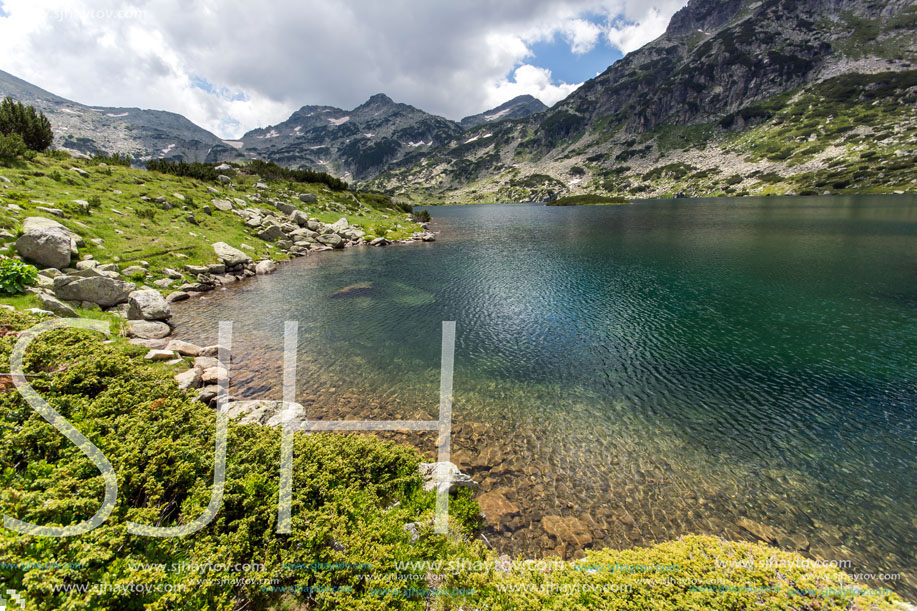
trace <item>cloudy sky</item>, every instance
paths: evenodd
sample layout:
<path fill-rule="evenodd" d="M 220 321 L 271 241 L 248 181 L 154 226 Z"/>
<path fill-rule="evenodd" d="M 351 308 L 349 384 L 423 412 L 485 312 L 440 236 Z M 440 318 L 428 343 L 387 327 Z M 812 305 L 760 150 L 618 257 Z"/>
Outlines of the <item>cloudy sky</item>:
<path fill-rule="evenodd" d="M 0 0 L 0 68 L 63 97 L 91 105 L 143 107 L 175 111 L 224 138 L 234 138 L 251 129 L 279 122 L 305 104 L 325 104 L 350 109 L 380 91 L 397 100 L 455 120 L 490 108 L 525 92 L 551 105 L 625 54 L 662 34 L 671 15 L 687 0 L 320 0 L 40 0 Z"/>

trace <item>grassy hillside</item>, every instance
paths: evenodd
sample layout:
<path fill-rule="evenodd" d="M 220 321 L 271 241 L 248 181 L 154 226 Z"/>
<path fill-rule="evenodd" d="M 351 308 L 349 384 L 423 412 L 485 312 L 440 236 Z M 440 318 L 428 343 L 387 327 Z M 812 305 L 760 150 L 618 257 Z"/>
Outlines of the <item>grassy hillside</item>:
<path fill-rule="evenodd" d="M 59 221 L 84 239 L 86 246 L 80 249 L 80 256 L 90 255 L 102 263 L 116 262 L 125 267 L 140 261 L 149 263 L 148 283 L 163 277 L 165 268 L 181 269 L 184 265 L 217 262 L 211 244 L 219 240 L 242 249 L 254 258 L 289 259 L 275 244 L 258 239 L 235 212 L 217 210 L 212 199 L 230 200 L 235 208 L 255 207 L 283 215 L 271 202 L 287 203 L 324 222 L 331 223 L 343 217 L 367 231 L 366 238 L 385 237 L 390 240 L 404 239 L 422 228 L 408 220 L 405 211 L 395 206 L 386 197 L 330 189 L 322 184 L 269 180 L 247 173 L 243 165 L 231 172 L 232 184 L 187 178 L 115 165 L 106 165 L 56 152 L 38 155 L 34 161 L 24 161 L 11 167 L 0 167 L 0 187 L 0 227 L 11 235 L 0 249 L 1 254 L 16 254 L 12 245 L 25 217 L 42 216 Z M 303 194 L 315 195 L 316 203 L 305 203 L 299 198 Z M 58 210 L 57 215 L 41 208 Z M 72 168 L 88 173 L 84 177 Z M 256 182 L 267 188 L 255 188 Z"/>

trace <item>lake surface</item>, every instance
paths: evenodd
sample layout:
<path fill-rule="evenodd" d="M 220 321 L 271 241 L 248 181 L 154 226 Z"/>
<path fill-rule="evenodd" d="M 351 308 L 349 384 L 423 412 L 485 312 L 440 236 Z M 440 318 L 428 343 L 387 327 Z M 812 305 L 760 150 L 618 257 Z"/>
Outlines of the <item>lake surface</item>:
<path fill-rule="evenodd" d="M 917 529 L 917 430 L 917 198 L 909 196 L 657 200 L 609 207 L 548 207 L 530 204 L 431 207 L 438 242 L 317 254 L 283 266 L 278 273 L 174 307 L 179 337 L 215 343 L 218 320 L 234 320 L 234 394 L 280 400 L 283 321 L 300 321 L 298 398 L 311 418 L 433 418 L 437 417 L 441 321 L 457 321 L 453 461 L 481 482 L 481 491 L 501 494 L 521 511 L 485 533 L 494 546 L 508 554 L 576 556 L 583 543 L 557 541 L 542 528 L 543 516 L 576 517 L 585 529 L 588 547 L 625 547 L 699 532 L 753 540 L 752 530 L 774 537 L 778 546 L 824 560 L 851 561 L 850 570 L 901 574 L 897 580 L 864 583 L 913 594 Z M 401 436 L 432 451 L 433 435 Z"/>

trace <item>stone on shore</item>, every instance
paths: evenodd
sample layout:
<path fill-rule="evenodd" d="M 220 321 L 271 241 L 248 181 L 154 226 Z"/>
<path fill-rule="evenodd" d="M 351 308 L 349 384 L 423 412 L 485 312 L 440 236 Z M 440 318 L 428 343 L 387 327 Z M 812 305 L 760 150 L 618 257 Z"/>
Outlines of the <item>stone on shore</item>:
<path fill-rule="evenodd" d="M 173 351 L 183 356 L 198 357 L 201 351 L 201 347 L 186 341 L 172 339 L 166 346 L 165 349 Z"/>
<path fill-rule="evenodd" d="M 166 301 L 171 304 L 177 302 L 186 300 L 190 298 L 190 294 L 186 292 L 182 291 L 176 291 L 171 293 L 166 297 Z"/>
<path fill-rule="evenodd" d="M 128 335 L 132 337 L 147 340 L 159 340 L 168 337 L 171 333 L 171 328 L 166 323 L 155 321 L 134 320 L 128 322 Z"/>
<path fill-rule="evenodd" d="M 172 351 L 157 349 L 152 349 L 143 357 L 147 360 L 159 361 L 172 359 L 176 356 Z"/>
<path fill-rule="evenodd" d="M 265 275 L 275 273 L 277 266 L 275 262 L 271 260 L 262 260 L 257 263 L 255 267 L 255 271 L 257 275 Z"/>
<path fill-rule="evenodd" d="M 237 249 L 234 248 L 224 242 L 215 242 L 212 246 L 217 256 L 223 263 L 229 267 L 248 263 L 252 260 L 250 256 Z"/>
<path fill-rule="evenodd" d="M 172 314 L 168 303 L 162 296 L 160 292 L 154 289 L 144 289 L 131 292 L 128 298 L 128 320 L 135 320 L 158 321 L 170 319 Z"/>
<path fill-rule="evenodd" d="M 56 296 L 66 301 L 87 301 L 98 305 L 104 308 L 110 307 L 127 301 L 130 294 L 136 288 L 133 283 L 105 276 L 85 277 L 75 277 L 71 275 L 55 278 L 54 284 Z M 85 270 L 79 273 L 95 272 L 95 270 Z"/>
<path fill-rule="evenodd" d="M 197 368 L 192 368 L 173 377 L 178 384 L 180 390 L 187 390 L 200 387 L 202 382 L 201 370 Z"/>
<path fill-rule="evenodd" d="M 228 380 L 229 376 L 229 372 L 225 368 L 219 367 L 213 367 L 203 371 L 202 376 L 202 382 L 205 384 L 217 384 L 221 380 Z"/>

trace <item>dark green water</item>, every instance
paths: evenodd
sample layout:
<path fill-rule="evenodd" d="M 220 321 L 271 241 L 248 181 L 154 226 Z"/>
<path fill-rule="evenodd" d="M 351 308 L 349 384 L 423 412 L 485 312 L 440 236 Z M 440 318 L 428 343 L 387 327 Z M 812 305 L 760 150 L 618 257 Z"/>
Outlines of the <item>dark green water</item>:
<path fill-rule="evenodd" d="M 235 320 L 234 383 L 237 394 L 279 400 L 283 321 L 300 321 L 299 398 L 313 417 L 432 418 L 437 412 L 441 321 L 457 322 L 454 460 L 489 490 L 502 494 L 522 511 L 488 534 L 496 546 L 511 553 L 574 553 L 542 530 L 543 515 L 576 516 L 588 528 L 595 547 L 643 544 L 697 531 L 753 540 L 743 517 L 770 528 L 779 546 L 826 560 L 850 561 L 852 571 L 881 570 L 901 578 L 864 584 L 913 593 L 917 540 L 915 454 L 917 447 L 917 198 L 909 196 L 654 200 L 629 206 L 553 208 L 534 205 L 431 207 L 438 242 L 320 254 L 285 265 L 280 272 L 175 308 L 180 337 L 212 342 L 219 320 Z M 352 284 L 361 286 L 343 295 L 333 293 Z"/>

